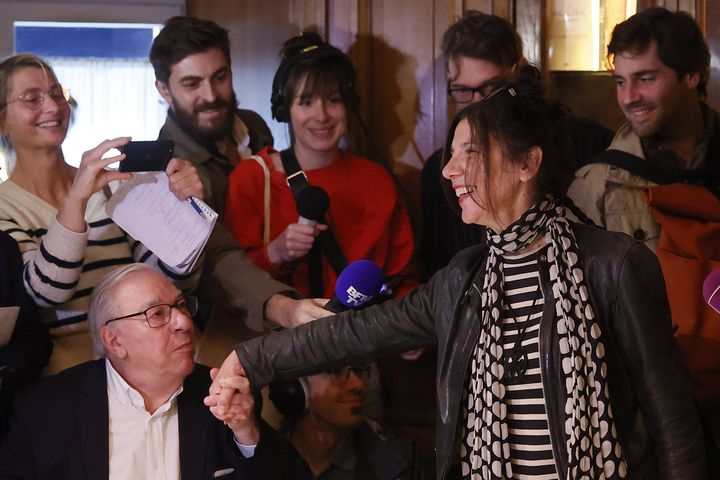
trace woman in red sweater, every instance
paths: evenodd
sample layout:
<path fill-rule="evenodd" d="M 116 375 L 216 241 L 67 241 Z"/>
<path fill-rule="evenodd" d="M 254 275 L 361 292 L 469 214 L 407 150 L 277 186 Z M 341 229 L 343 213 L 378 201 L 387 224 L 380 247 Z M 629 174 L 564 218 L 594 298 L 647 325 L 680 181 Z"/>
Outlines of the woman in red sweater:
<path fill-rule="evenodd" d="M 347 130 L 348 114 L 356 109 L 358 100 L 354 85 L 355 69 L 346 55 L 311 32 L 286 41 L 282 51 L 282 61 L 273 81 L 272 110 L 275 120 L 289 123 L 291 149 L 282 155 L 294 157 L 307 178 L 307 184 L 322 188 L 329 196 L 329 209 L 317 225 L 300 223 L 297 204 L 286 178 L 286 169 L 280 154 L 269 147 L 259 152 L 259 158 L 242 160 L 230 176 L 224 222 L 258 265 L 278 279 L 289 283 L 306 296 L 329 298 L 334 295 L 336 275 L 324 251 L 319 257 L 320 282 L 310 280 L 311 248 L 318 243 L 318 235 L 327 228 L 331 230 L 348 262 L 363 259 L 371 260 L 381 268 L 387 277 L 402 273 L 413 255 L 414 241 L 406 204 L 390 174 L 379 164 L 343 151 L 339 146 Z M 413 286 L 407 282 L 398 288 L 402 294 Z M 269 189 L 269 202 L 263 197 Z"/>

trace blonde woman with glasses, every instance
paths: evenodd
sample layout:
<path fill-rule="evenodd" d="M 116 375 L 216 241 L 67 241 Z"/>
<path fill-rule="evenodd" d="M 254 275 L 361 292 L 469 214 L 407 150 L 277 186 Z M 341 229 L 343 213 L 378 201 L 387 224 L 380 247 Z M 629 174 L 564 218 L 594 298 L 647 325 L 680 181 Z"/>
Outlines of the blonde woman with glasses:
<path fill-rule="evenodd" d="M 105 141 L 84 153 L 78 169 L 65 162 L 62 148 L 68 129 L 71 111 L 65 91 L 50 66 L 40 58 L 31 54 L 20 54 L 0 62 L 0 132 L 4 146 L 15 151 L 16 164 L 8 180 L 0 184 L 0 230 L 6 231 L 17 241 L 23 256 L 25 289 L 37 305 L 54 338 L 54 350 L 47 372 L 52 373 L 92 358 L 92 343 L 89 336 L 86 315 L 90 293 L 98 280 L 105 274 L 123 265 L 138 261 L 150 264 L 182 287 L 189 287 L 195 278 L 193 274 L 181 275 L 162 263 L 144 246 L 130 237 L 115 224 L 105 211 L 105 205 L 116 182 L 132 178 L 132 174 L 107 169 L 109 165 L 122 159 L 123 155 L 103 157 L 108 152 L 127 143 L 130 137 L 120 137 Z M 202 186 L 195 170 L 189 163 L 173 158 L 167 169 L 171 191 L 181 200 L 191 196 L 203 197 Z"/>

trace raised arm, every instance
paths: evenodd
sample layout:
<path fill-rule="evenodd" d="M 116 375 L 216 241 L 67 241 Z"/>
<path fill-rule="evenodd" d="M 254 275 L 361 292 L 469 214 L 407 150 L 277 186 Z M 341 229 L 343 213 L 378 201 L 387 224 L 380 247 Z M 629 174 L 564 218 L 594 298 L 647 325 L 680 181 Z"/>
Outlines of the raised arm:
<path fill-rule="evenodd" d="M 278 378 L 289 378 L 313 374 L 326 368 L 362 362 L 385 355 L 404 352 L 417 347 L 432 345 L 436 340 L 435 321 L 439 314 L 435 309 L 434 296 L 446 294 L 444 275 L 438 274 L 427 284 L 415 290 L 405 297 L 359 311 L 351 311 L 318 320 L 292 329 L 274 333 L 239 344 L 224 362 L 210 390 L 210 404 L 224 406 L 229 404 L 230 392 L 220 386 L 220 379 L 233 376 L 247 376 L 253 389 L 259 388 Z"/>
<path fill-rule="evenodd" d="M 93 149 L 85 152 L 70 189 L 57 212 L 56 216 L 47 226 L 47 232 L 43 228 L 46 224 L 38 225 L 20 224 L 27 221 L 27 210 L 31 209 L 32 205 L 20 206 L 8 206 L 0 221 L 0 228 L 10 234 L 17 242 L 22 253 L 24 268 L 24 283 L 27 292 L 39 306 L 53 307 L 68 301 L 75 293 L 80 277 L 83 272 L 83 263 L 88 242 L 89 228 L 85 220 L 86 209 L 94 194 L 105 187 L 111 180 L 131 178 L 131 174 L 108 171 L 105 167 L 110 163 L 118 161 L 122 156 L 103 159 L 102 155 L 112 148 L 122 145 L 128 141 L 128 137 L 122 137 L 105 141 Z"/>

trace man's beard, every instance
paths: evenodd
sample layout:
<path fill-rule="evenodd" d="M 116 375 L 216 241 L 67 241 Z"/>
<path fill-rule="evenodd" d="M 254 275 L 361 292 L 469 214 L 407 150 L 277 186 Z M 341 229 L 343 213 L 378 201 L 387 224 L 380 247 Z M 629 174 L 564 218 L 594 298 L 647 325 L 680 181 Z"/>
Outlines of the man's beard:
<path fill-rule="evenodd" d="M 191 112 L 186 110 L 179 106 L 177 99 L 173 96 L 173 116 L 177 124 L 192 137 L 202 144 L 210 144 L 215 143 L 229 136 L 233 129 L 235 112 L 237 101 L 235 93 L 233 92 L 229 102 L 219 97 L 214 102 L 206 102 L 195 106 Z M 199 128 L 196 117 L 197 114 L 204 111 L 217 109 L 226 108 L 226 114 L 217 126 L 209 128 Z"/>

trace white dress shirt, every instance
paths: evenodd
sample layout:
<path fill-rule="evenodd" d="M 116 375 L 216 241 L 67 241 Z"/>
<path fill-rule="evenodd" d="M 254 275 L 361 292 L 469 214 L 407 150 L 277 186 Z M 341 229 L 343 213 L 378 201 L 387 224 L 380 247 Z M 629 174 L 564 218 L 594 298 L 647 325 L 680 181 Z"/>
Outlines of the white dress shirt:
<path fill-rule="evenodd" d="M 179 440 L 177 396 L 184 390 L 182 386 L 163 404 L 152 414 L 146 410 L 142 396 L 121 377 L 108 360 L 106 360 L 109 424 L 109 480 L 129 479 L 180 480 Z"/>

